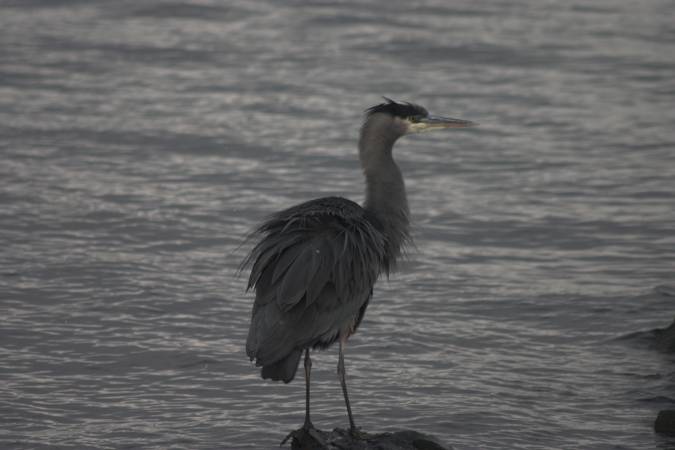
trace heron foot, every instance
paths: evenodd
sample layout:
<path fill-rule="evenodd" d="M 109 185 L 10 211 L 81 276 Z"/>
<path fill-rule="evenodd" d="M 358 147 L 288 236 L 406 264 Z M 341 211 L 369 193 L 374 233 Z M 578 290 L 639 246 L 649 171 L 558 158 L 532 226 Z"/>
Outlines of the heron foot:
<path fill-rule="evenodd" d="M 367 438 L 369 434 L 363 431 L 362 431 L 360 427 L 351 427 L 349 430 L 349 434 L 353 439 L 358 440 L 362 440 Z"/>
<path fill-rule="evenodd" d="M 305 422 L 302 428 L 290 432 L 279 445 L 283 446 L 291 439 L 292 448 L 325 448 L 327 443 L 319 430 L 315 428 L 311 422 Z"/>

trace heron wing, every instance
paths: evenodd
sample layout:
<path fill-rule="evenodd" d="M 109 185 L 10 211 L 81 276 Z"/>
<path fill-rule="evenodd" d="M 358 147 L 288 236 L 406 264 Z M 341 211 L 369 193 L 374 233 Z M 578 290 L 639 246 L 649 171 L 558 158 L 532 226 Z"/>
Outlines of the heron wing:
<path fill-rule="evenodd" d="M 256 295 L 247 344 L 247 354 L 260 365 L 272 364 L 300 348 L 319 345 L 328 345 L 336 339 L 340 331 L 359 316 L 361 307 L 370 299 L 372 287 L 380 272 L 384 256 L 384 238 L 377 225 L 359 205 L 345 199 L 331 197 L 308 202 L 278 213 L 259 228 L 262 238 L 247 259 L 252 265 L 248 288 L 255 289 Z"/>

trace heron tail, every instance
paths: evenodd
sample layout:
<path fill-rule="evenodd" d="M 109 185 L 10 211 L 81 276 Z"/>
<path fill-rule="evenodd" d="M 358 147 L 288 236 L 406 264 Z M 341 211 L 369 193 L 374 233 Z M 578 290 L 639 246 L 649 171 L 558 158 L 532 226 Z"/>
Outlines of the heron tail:
<path fill-rule="evenodd" d="M 302 349 L 296 349 L 284 358 L 272 364 L 262 366 L 262 379 L 271 379 L 274 381 L 283 381 L 284 383 L 288 383 L 292 381 L 296 373 L 299 363 L 300 358 L 302 353 Z"/>

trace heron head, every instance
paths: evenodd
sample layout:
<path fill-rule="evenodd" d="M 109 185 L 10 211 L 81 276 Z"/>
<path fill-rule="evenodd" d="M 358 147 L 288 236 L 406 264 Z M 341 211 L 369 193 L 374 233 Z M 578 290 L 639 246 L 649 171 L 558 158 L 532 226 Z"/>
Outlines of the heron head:
<path fill-rule="evenodd" d="M 416 104 L 405 102 L 399 103 L 384 96 L 386 102 L 372 107 L 366 110 L 367 120 L 374 117 L 379 116 L 384 118 L 380 120 L 389 120 L 388 126 L 391 132 L 400 136 L 408 134 L 417 133 L 448 128 L 462 128 L 475 126 L 479 124 L 470 121 L 439 116 L 432 115 L 423 107 Z"/>

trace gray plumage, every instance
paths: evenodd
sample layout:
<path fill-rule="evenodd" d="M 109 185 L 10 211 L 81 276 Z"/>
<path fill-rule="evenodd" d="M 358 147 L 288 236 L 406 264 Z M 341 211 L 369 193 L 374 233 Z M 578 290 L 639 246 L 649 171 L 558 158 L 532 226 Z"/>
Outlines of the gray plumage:
<path fill-rule="evenodd" d="M 385 99 L 386 103 L 367 109 L 359 140 L 359 156 L 366 182 L 366 197 L 363 207 L 345 198 L 327 197 L 309 201 L 274 214 L 255 231 L 260 239 L 244 262 L 243 267 L 251 267 L 248 288 L 256 291 L 246 349 L 248 356 L 262 367 L 261 377 L 289 382 L 294 378 L 302 352 L 306 350 L 305 371 L 307 387 L 307 403 L 305 427 L 310 427 L 309 414 L 309 348 L 327 348 L 336 341 L 340 340 L 340 361 L 338 368 L 352 428 L 354 427 L 345 384 L 342 345 L 359 326 L 372 295 L 375 282 L 382 273 L 389 275 L 409 238 L 409 213 L 403 177 L 393 158 L 392 149 L 397 139 L 405 134 L 429 129 L 470 126 L 471 122 L 431 116 L 422 106 Z"/>
<path fill-rule="evenodd" d="M 262 377 L 289 382 L 293 379 L 302 350 L 306 348 L 324 348 L 335 342 L 341 334 L 352 334 L 359 325 L 371 296 L 374 283 L 382 271 L 388 272 L 398 250 L 385 236 L 383 225 L 372 213 L 349 200 L 337 197 L 328 197 L 307 202 L 277 213 L 257 230 L 263 237 L 248 258 L 253 261 L 248 287 L 257 290 L 247 342 L 247 353 L 262 369 Z"/>

